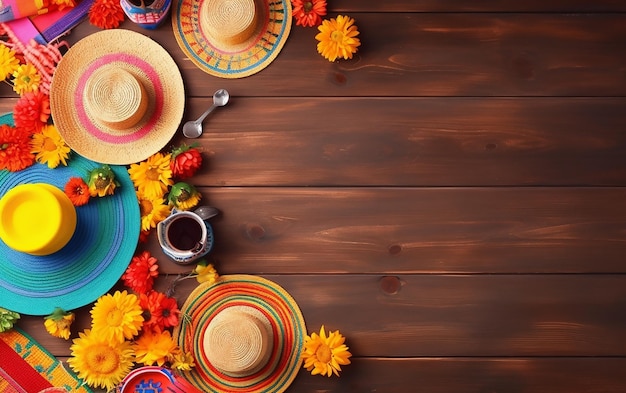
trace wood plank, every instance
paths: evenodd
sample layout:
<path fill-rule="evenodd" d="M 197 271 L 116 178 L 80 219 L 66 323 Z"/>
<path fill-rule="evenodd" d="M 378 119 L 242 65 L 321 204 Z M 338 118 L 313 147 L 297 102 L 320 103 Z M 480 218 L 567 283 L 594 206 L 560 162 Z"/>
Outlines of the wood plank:
<path fill-rule="evenodd" d="M 334 0 L 327 5 L 329 13 L 364 12 L 556 12 L 560 13 L 577 12 L 626 12 L 626 4 L 618 0 L 589 1 L 585 0 L 553 0 L 548 2 L 535 0 L 526 1 L 508 0 L 499 1 L 489 0 L 466 1 L 462 0 L 448 0 L 444 1 L 430 0 L 388 0 L 384 1 L 364 0 L 356 2 L 349 0 Z"/>
<path fill-rule="evenodd" d="M 477 186 L 530 185 L 626 185 L 626 116 L 626 98 L 277 98 L 248 98 L 234 95 L 227 107 L 213 113 L 205 123 L 205 134 L 196 141 L 202 144 L 208 164 L 196 178 L 198 184 L 216 186 L 339 186 L 343 185 L 392 186 L 438 186 L 461 185 Z M 210 104 L 210 99 L 191 98 L 185 119 L 196 119 Z M 174 144 L 185 142 L 180 134 Z"/>
<path fill-rule="evenodd" d="M 162 44 L 173 56 L 181 69 L 189 96 L 207 96 L 220 87 L 226 88 L 237 96 L 552 96 L 626 96 L 626 79 L 624 75 L 626 56 L 622 48 L 626 47 L 626 24 L 621 14 L 549 14 L 401 13 L 351 13 L 360 28 L 363 45 L 353 60 L 331 63 L 318 56 L 315 45 L 315 29 L 298 27 L 293 29 L 283 50 L 271 66 L 250 78 L 228 80 L 209 76 L 186 59 L 174 38 L 169 25 L 164 25 L 153 31 L 147 31 L 127 21 L 122 27 L 141 31 Z M 87 23 L 81 23 L 70 38 L 75 40 L 96 30 Z"/>
<path fill-rule="evenodd" d="M 626 188 L 388 188 L 380 189 L 358 188 L 252 188 L 201 188 L 206 204 L 216 206 L 223 213 L 212 221 L 215 231 L 216 245 L 210 257 L 224 273 L 247 272 L 253 274 L 284 273 L 539 273 L 626 273 L 623 257 L 626 253 L 626 221 Z M 163 272 L 179 273 L 190 269 L 175 265 L 163 254 L 155 239 L 146 246 L 162 263 Z"/>
<path fill-rule="evenodd" d="M 626 276 L 620 275 L 400 275 L 391 277 L 379 275 L 264 275 L 285 288 L 299 304 L 310 332 L 318 330 L 323 323 L 328 330 L 340 330 L 347 338 L 347 344 L 356 357 L 432 357 L 465 356 L 498 357 L 541 356 L 626 356 L 626 318 L 623 313 L 626 303 Z M 47 339 L 42 317 L 24 317 L 19 324 L 41 342 Z M 181 304 L 197 285 L 196 280 L 184 280 L 176 286 L 174 294 Z M 47 349 L 57 356 L 69 356 L 69 342 L 59 339 L 51 342 L 49 338 Z M 89 325 L 89 313 L 84 309 L 74 329 L 82 329 Z M 157 288 L 164 291 L 171 282 L 172 277 L 162 277 Z"/>

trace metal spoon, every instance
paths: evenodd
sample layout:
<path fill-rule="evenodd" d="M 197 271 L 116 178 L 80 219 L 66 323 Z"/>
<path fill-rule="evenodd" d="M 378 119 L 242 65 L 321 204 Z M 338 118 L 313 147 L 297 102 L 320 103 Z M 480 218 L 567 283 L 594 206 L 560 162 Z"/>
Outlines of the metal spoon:
<path fill-rule="evenodd" d="M 209 113 L 211 113 L 215 108 L 219 106 L 223 106 L 227 104 L 229 100 L 229 93 L 224 89 L 219 89 L 214 93 L 213 98 L 213 103 L 198 119 L 194 121 L 190 121 L 186 122 L 183 126 L 183 135 L 188 138 L 197 138 L 203 133 L 202 124 L 203 121 Z"/>
<path fill-rule="evenodd" d="M 209 206 L 203 205 L 204 206 L 200 206 L 194 210 L 194 214 L 195 213 L 203 220 L 207 220 L 219 214 L 219 210 L 217 208 Z"/>

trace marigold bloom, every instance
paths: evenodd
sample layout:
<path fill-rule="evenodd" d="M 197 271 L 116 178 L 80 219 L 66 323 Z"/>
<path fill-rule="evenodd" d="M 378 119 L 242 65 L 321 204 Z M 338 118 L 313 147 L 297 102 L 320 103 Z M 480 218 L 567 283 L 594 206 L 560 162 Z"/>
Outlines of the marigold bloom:
<path fill-rule="evenodd" d="M 155 278 L 158 277 L 158 268 L 157 259 L 151 255 L 148 251 L 144 251 L 141 253 L 134 256 L 125 272 L 121 278 L 125 285 L 138 294 L 145 294 L 152 290 Z"/>
<path fill-rule="evenodd" d="M 182 180 L 192 177 L 201 166 L 203 161 L 200 151 L 194 147 L 183 144 L 172 151 L 171 163 L 170 165 L 172 172 L 172 177 Z"/>
<path fill-rule="evenodd" d="M 327 12 L 327 4 L 326 0 L 291 0 L 293 8 L 293 15 L 296 21 L 296 25 L 300 25 L 306 27 L 311 27 L 316 26 L 322 23 L 322 16 L 325 16 Z"/>
<path fill-rule="evenodd" d="M 16 127 L 25 129 L 32 134 L 36 132 L 39 132 L 48 121 L 51 113 L 49 96 L 41 92 L 37 91 L 23 94 L 18 100 L 13 110 L 13 116 Z"/>
<path fill-rule="evenodd" d="M 130 371 L 133 365 L 134 359 L 134 353 L 130 342 L 126 341 L 115 341 L 107 340 L 105 336 L 93 333 L 88 329 L 79 333 L 79 337 L 73 340 L 73 343 L 70 348 L 71 352 L 71 357 L 67 360 L 70 366 L 85 383 L 94 388 L 102 388 L 112 392 L 115 388 Z"/>
<path fill-rule="evenodd" d="M 174 207 L 183 210 L 189 210 L 197 206 L 201 198 L 201 194 L 197 190 L 195 187 L 187 183 L 182 182 L 178 182 L 172 186 L 168 196 L 168 203 L 170 207 Z"/>
<path fill-rule="evenodd" d="M 53 313 L 44 319 L 44 325 L 48 333 L 55 337 L 62 338 L 68 340 L 70 336 L 70 327 L 73 322 L 75 318 L 75 314 L 71 312 L 66 312 L 60 308 L 57 307 Z"/>
<path fill-rule="evenodd" d="M 162 366 L 177 348 L 176 344 L 168 330 L 161 331 L 155 330 L 148 330 L 143 332 L 141 336 L 136 340 L 133 347 L 135 352 L 137 362 L 146 365 L 152 365 L 156 364 Z"/>
<path fill-rule="evenodd" d="M 137 196 L 140 208 L 141 222 L 141 227 L 142 231 L 147 231 L 152 228 L 156 228 L 157 224 L 165 219 L 170 213 L 170 207 L 167 205 L 162 197 L 150 199 L 137 191 Z"/>
<path fill-rule="evenodd" d="M 12 73 L 13 79 L 13 89 L 17 94 L 21 95 L 25 93 L 38 91 L 41 80 L 41 76 L 35 67 L 32 64 L 28 63 L 19 65 L 16 70 Z"/>
<path fill-rule="evenodd" d="M 176 299 L 165 295 L 166 294 L 156 291 L 152 291 L 148 293 L 140 295 L 140 304 L 143 310 L 144 319 L 145 321 L 144 326 L 149 329 L 165 330 L 165 329 L 176 326 L 179 321 L 180 311 L 178 307 Z"/>
<path fill-rule="evenodd" d="M 146 198 L 155 199 L 164 196 L 169 186 L 173 185 L 172 176 L 172 172 L 170 168 L 170 164 L 171 154 L 155 153 L 146 160 L 136 164 L 131 164 L 128 170 L 130 177 L 139 193 L 143 194 Z"/>
<path fill-rule="evenodd" d="M 65 166 L 67 166 L 67 160 L 71 151 L 63 139 L 54 125 L 45 125 L 41 131 L 33 134 L 31 142 L 31 152 L 36 155 L 35 157 L 37 161 L 43 164 L 47 164 L 50 169 L 56 168 L 61 163 Z"/>
<path fill-rule="evenodd" d="M 74 206 L 82 206 L 88 203 L 90 198 L 90 195 L 88 186 L 82 178 L 78 177 L 71 177 L 65 185 L 64 187 L 64 191 Z"/>
<path fill-rule="evenodd" d="M 15 51 L 4 45 L 0 45 L 0 79 L 5 80 L 15 72 L 19 65 L 19 61 L 15 56 Z"/>
<path fill-rule="evenodd" d="M 178 346 L 170 355 L 167 360 L 170 362 L 172 369 L 180 371 L 187 371 L 191 370 L 191 368 L 195 367 L 195 361 L 193 355 L 189 353 L 182 351 Z"/>
<path fill-rule="evenodd" d="M 318 28 L 319 32 L 315 37 L 318 41 L 317 50 L 323 57 L 332 62 L 338 58 L 351 59 L 356 52 L 359 45 L 360 47 L 360 40 L 355 36 L 359 35 L 359 32 L 354 24 L 354 19 L 343 15 L 338 15 L 336 19 L 324 20 Z"/>
<path fill-rule="evenodd" d="M 125 291 L 116 291 L 113 295 L 109 294 L 105 294 L 98 299 L 91 310 L 92 322 L 92 330 L 94 334 L 104 337 L 107 341 L 116 341 L 120 342 L 132 338 L 138 334 L 142 326 L 143 322 L 142 310 L 140 306 L 138 297 Z"/>
<path fill-rule="evenodd" d="M 13 172 L 19 171 L 33 164 L 35 160 L 35 156 L 31 152 L 30 139 L 30 135 L 22 130 L 5 124 L 0 126 L 0 170 L 6 169 Z"/>
<path fill-rule="evenodd" d="M 212 264 L 207 264 L 206 260 L 203 260 L 198 263 L 193 272 L 196 274 L 196 278 L 199 283 L 208 282 L 212 284 L 220 277 L 216 270 Z"/>
<path fill-rule="evenodd" d="M 319 335 L 315 333 L 305 337 L 303 357 L 303 366 L 314 375 L 325 375 L 329 377 L 334 374 L 338 377 L 341 370 L 341 365 L 347 365 L 351 363 L 349 359 L 352 355 L 348 350 L 348 348 L 344 343 L 346 338 L 338 331 L 330 332 L 328 337 L 322 324 Z"/>
<path fill-rule="evenodd" d="M 97 27 L 103 29 L 107 29 L 116 28 L 124 21 L 125 15 L 119 0 L 95 0 L 88 12 L 89 23 Z"/>

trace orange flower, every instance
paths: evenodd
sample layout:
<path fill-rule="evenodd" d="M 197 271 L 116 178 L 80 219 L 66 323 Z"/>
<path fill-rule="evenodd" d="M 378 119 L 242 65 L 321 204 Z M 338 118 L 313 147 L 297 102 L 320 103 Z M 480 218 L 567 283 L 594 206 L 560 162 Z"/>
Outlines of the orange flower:
<path fill-rule="evenodd" d="M 37 91 L 23 94 L 18 100 L 13 111 L 14 120 L 16 127 L 25 129 L 31 133 L 39 132 L 47 123 L 51 113 L 50 106 L 49 96 L 41 92 Z"/>
<path fill-rule="evenodd" d="M 170 167 L 172 173 L 172 177 L 182 180 L 192 177 L 202 164 L 202 155 L 195 146 L 188 146 L 184 144 L 179 147 L 174 149 L 173 149 L 171 158 Z"/>
<path fill-rule="evenodd" d="M 141 254 L 134 256 L 125 272 L 121 277 L 125 285 L 138 294 L 145 294 L 152 290 L 154 280 L 158 275 L 158 268 L 157 259 L 152 256 L 148 251 L 143 251 Z"/>
<path fill-rule="evenodd" d="M 124 21 L 125 15 L 119 0 L 95 0 L 88 12 L 89 22 L 96 27 L 103 29 L 107 29 L 116 28 Z"/>
<path fill-rule="evenodd" d="M 26 132 L 17 128 L 6 125 L 0 125 L 0 170 L 6 169 L 13 172 L 19 171 L 31 165 L 35 162 L 35 156 L 31 153 L 30 142 L 30 135 Z"/>
<path fill-rule="evenodd" d="M 82 178 L 78 177 L 72 177 L 66 184 L 64 188 L 65 193 L 69 198 L 74 206 L 81 206 L 87 204 L 90 198 L 89 187 Z"/>
<path fill-rule="evenodd" d="M 327 12 L 327 5 L 326 0 L 292 0 L 293 10 L 293 14 L 297 25 L 313 27 L 322 24 L 322 16 L 325 16 Z"/>
<path fill-rule="evenodd" d="M 144 327 L 161 331 L 167 328 L 173 327 L 177 325 L 179 321 L 180 312 L 175 298 L 169 297 L 163 293 L 156 291 L 151 291 L 149 294 L 140 294 L 140 304 L 144 313 Z"/>

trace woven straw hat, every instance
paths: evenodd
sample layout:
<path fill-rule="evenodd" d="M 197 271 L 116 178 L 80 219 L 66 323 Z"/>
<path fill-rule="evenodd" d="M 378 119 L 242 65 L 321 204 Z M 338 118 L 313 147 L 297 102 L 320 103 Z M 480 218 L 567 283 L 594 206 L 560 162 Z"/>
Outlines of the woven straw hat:
<path fill-rule="evenodd" d="M 257 73 L 269 65 L 277 56 L 287 39 L 290 32 L 292 20 L 291 0 L 175 0 L 172 21 L 175 36 L 180 47 L 199 68 L 212 75 L 224 78 L 241 78 Z"/>
<path fill-rule="evenodd" d="M 174 337 L 181 349 L 194 355 L 196 367 L 182 375 L 202 392 L 282 392 L 288 388 L 301 367 L 302 353 L 306 329 L 301 312 L 294 299 L 279 285 L 261 277 L 248 275 L 221 276 L 215 284 L 201 283 L 189 296 L 181 310 L 184 317 L 181 323 L 174 331 Z"/>
<path fill-rule="evenodd" d="M 183 80 L 177 65 L 165 49 L 151 39 L 139 33 L 122 29 L 112 29 L 97 32 L 82 39 L 71 47 L 59 63 L 53 77 L 50 94 L 50 102 L 53 121 L 67 144 L 76 152 L 92 160 L 102 163 L 125 165 L 141 161 L 162 149 L 170 140 L 178 129 L 184 110 L 185 98 Z"/>
<path fill-rule="evenodd" d="M 135 252 L 140 232 L 140 212 L 134 187 L 127 170 L 122 166 L 110 166 L 120 184 L 113 195 L 102 198 L 92 198 L 88 204 L 75 208 L 76 224 L 72 237 L 60 250 L 48 255 L 35 255 L 15 250 L 0 240 L 0 307 L 28 315 L 49 315 L 58 307 L 68 311 L 87 305 L 111 289 L 123 274 Z M 18 172 L 0 171 L 0 199 L 19 186 L 27 184 L 47 184 L 61 190 L 71 177 L 86 178 L 91 171 L 102 165 L 78 155 L 72 155 L 67 165 L 51 169 L 46 165 L 37 163 Z M 0 124 L 12 124 L 12 113 L 0 117 Z"/>

